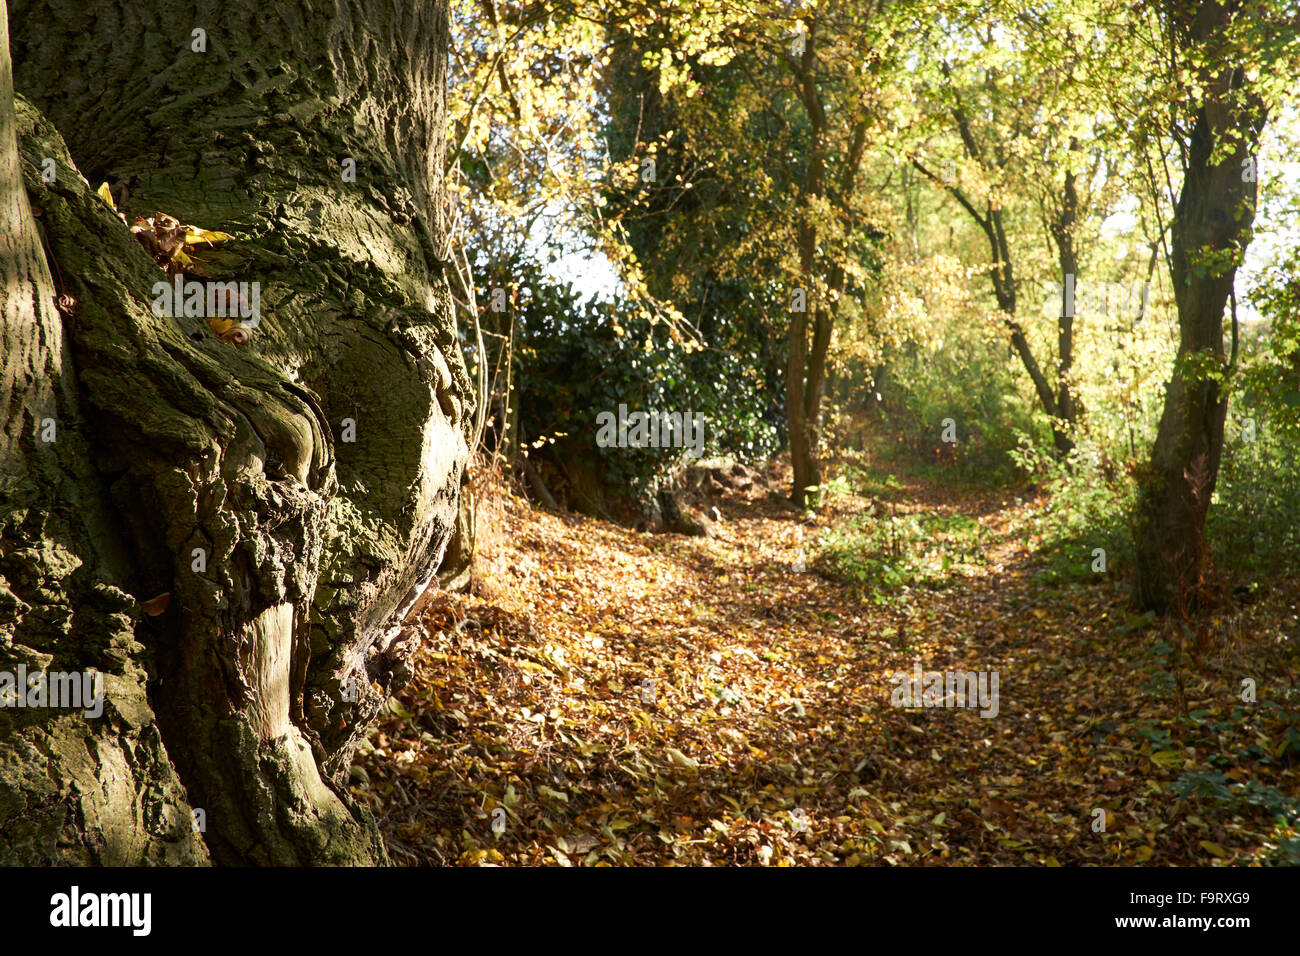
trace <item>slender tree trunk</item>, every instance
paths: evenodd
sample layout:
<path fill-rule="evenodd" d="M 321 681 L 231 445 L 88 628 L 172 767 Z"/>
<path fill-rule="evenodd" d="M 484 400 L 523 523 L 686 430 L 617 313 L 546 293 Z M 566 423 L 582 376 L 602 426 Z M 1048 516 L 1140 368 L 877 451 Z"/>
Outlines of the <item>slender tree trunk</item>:
<path fill-rule="evenodd" d="M 1017 300 L 1017 284 L 1001 210 L 990 209 L 984 218 L 976 217 L 986 233 L 994 263 L 991 274 L 996 300 L 1011 338 L 1011 342 L 1034 386 L 1041 406 L 1047 415 L 1054 417 L 1057 413 L 1056 400 L 1051 385 L 1034 355 L 1023 328 L 1016 318 Z"/>
<path fill-rule="evenodd" d="M 0 762 L 0 861 L 21 862 L 379 863 L 386 859 L 376 826 L 343 787 L 352 752 L 387 696 L 408 680 L 415 631 L 403 623 L 439 565 L 454 525 L 466 451 L 468 384 L 443 275 L 442 184 L 446 0 L 229 0 L 213 8 L 162 0 L 140 10 L 105 0 L 17 0 L 12 23 L 16 86 L 41 112 L 17 102 L 18 153 L 46 250 L 38 256 L 21 189 L 5 181 L 5 369 L 0 416 L 6 439 L 0 500 L 0 657 L 72 669 L 94 666 L 106 674 L 105 715 L 98 723 L 49 712 L 0 711 L 0 719 L 26 723 Z M 260 283 L 261 320 L 245 349 L 215 339 L 202 317 L 157 315 L 154 286 L 164 275 L 78 172 L 113 185 L 129 215 L 159 212 L 236 237 L 201 257 L 212 278 Z M 59 440 L 41 448 L 37 424 L 54 418 Z M 51 293 L 67 295 L 68 311 L 51 312 Z M 9 173 L 18 157 L 0 137 Z"/>
<path fill-rule="evenodd" d="M 1066 172 L 1060 203 L 1051 230 L 1056 244 L 1063 291 L 1061 315 L 1058 320 L 1058 391 L 1053 426 L 1055 450 L 1058 458 L 1064 459 L 1074 449 L 1074 443 L 1064 425 L 1072 425 L 1077 422 L 1078 410 L 1070 385 L 1073 360 L 1074 311 L 1070 296 L 1064 290 L 1078 281 L 1078 262 L 1075 235 L 1079 201 L 1074 170 Z M 1072 149 L 1078 145 L 1072 141 Z"/>
<path fill-rule="evenodd" d="M 1034 355 L 1023 328 L 1016 318 L 1017 296 L 1017 284 L 1001 211 L 990 208 L 981 213 L 957 186 L 947 184 L 915 157 L 910 161 L 916 169 L 955 198 L 984 233 L 989 244 L 993 269 L 989 272 L 994 294 L 1013 348 L 1030 378 L 1041 406 L 1048 416 L 1055 418 L 1057 414 L 1057 399 L 1051 385 Z M 959 112 L 957 118 L 969 156 L 982 162 L 968 126 Z"/>
<path fill-rule="evenodd" d="M 1149 468 L 1140 480 L 1136 527 L 1137 568 L 1133 594 L 1135 605 L 1159 611 L 1196 606 L 1205 553 L 1204 527 L 1222 456 L 1228 397 L 1217 380 L 1225 371 L 1223 315 L 1239 264 L 1250 238 L 1256 199 L 1255 179 L 1243 175 L 1244 161 L 1255 153 L 1264 119 L 1263 106 L 1247 88 L 1241 70 L 1223 69 L 1206 83 L 1207 100 L 1200 109 L 1189 138 L 1183 186 L 1171 225 L 1171 270 L 1180 326 L 1180 344 Z M 1194 38 L 1203 41 L 1216 36 L 1222 10 L 1218 3 L 1205 3 L 1199 10 L 1192 27 Z M 1221 65 L 1222 58 L 1210 57 L 1209 62 Z"/>
<path fill-rule="evenodd" d="M 817 448 L 812 419 L 818 409 L 818 400 L 812 391 L 814 384 L 809 373 L 808 320 L 810 311 L 814 318 L 814 360 L 820 337 L 822 304 L 816 290 L 816 263 L 817 229 L 812 217 L 811 206 L 825 191 L 825 116 L 816 86 L 815 67 L 815 44 L 817 21 L 809 21 L 802 54 L 794 65 L 801 100 L 808 115 L 810 126 L 807 166 L 802 187 L 804 204 L 798 229 L 800 271 L 805 299 L 805 311 L 791 312 L 786 387 L 787 418 L 793 473 L 791 500 L 800 507 L 807 507 L 810 488 L 820 485 L 820 470 L 816 455 Z"/>
<path fill-rule="evenodd" d="M 808 394 L 806 390 L 805 379 L 808 362 L 808 311 L 791 311 L 786 382 L 787 429 L 790 445 L 793 475 L 791 500 L 800 507 L 807 506 L 809 489 L 820 484 L 820 474 L 809 417 Z M 801 261 L 801 274 L 807 283 L 812 276 L 811 251 L 815 244 L 815 233 L 811 225 L 800 226 Z M 814 294 L 812 289 L 804 285 L 805 306 Z"/>
<path fill-rule="evenodd" d="M 825 108 L 817 85 L 815 49 L 816 20 L 810 22 L 801 59 L 790 58 L 810 127 L 808 165 L 803 184 L 804 209 L 798 231 L 800 273 L 813 319 L 811 352 L 808 345 L 808 312 L 792 314 L 786 384 L 787 416 L 793 471 L 792 501 L 802 507 L 807 505 L 809 489 L 821 485 L 821 471 L 817 458 L 829 350 L 840 298 L 846 286 L 847 272 L 839 262 L 831 266 L 825 282 L 826 298 L 815 295 L 818 235 L 811 210 L 814 202 L 827 194 L 825 161 L 827 121 Z M 868 119 L 860 116 L 848 132 L 848 142 L 841 174 L 832 196 L 847 226 L 851 226 L 851 200 L 867 143 Z"/>

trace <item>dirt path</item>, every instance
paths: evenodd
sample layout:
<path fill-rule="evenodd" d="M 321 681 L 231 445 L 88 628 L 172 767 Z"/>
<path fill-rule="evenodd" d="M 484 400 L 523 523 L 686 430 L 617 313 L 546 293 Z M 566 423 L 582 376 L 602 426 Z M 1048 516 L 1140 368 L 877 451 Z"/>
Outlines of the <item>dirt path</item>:
<path fill-rule="evenodd" d="M 979 563 L 957 566 L 950 587 L 891 591 L 882 604 L 812 569 L 820 534 L 873 507 L 865 496 L 840 495 L 814 520 L 771 501 L 761 489 L 728 497 L 713 539 L 640 534 L 599 521 L 540 513 L 516 498 L 498 498 L 497 539 L 484 547 L 490 598 L 445 596 L 430 609 L 415 679 L 372 738 L 373 748 L 358 761 L 354 791 L 383 816 L 394 860 L 402 863 L 900 865 L 1244 862 L 1270 852 L 1279 835 L 1264 810 L 1213 799 L 1178 803 L 1168 785 L 1186 771 L 1239 792 L 1248 779 L 1293 798 L 1298 792 L 1294 755 L 1271 756 L 1291 726 L 1273 710 L 1241 709 L 1240 674 L 1257 672 L 1260 698 L 1281 693 L 1269 606 L 1239 609 L 1222 636 L 1211 634 L 1196 662 L 1179 670 L 1190 717 L 1182 714 L 1170 665 L 1172 628 L 1131 626 L 1119 575 L 1044 586 L 1028 529 L 1043 501 L 1021 501 L 1012 493 L 971 493 L 904 479 L 875 513 L 965 515 L 979 523 Z M 895 673 L 921 670 L 997 673 L 997 709 L 891 706 Z"/>

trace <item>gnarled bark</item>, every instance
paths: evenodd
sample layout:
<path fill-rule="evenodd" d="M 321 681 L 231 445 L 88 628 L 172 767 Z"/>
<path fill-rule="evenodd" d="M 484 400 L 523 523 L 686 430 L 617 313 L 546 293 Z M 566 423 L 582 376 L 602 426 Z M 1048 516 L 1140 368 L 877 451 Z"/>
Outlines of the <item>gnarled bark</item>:
<path fill-rule="evenodd" d="M 382 1 L 224 3 L 207 15 L 168 0 L 137 11 L 107 1 L 15 3 L 13 41 L 16 83 L 41 112 L 22 110 L 20 146 L 27 189 L 39 209 L 57 291 L 77 299 L 77 312 L 47 339 L 69 396 L 59 434 L 84 444 L 83 474 L 60 482 L 36 476 L 24 526 L 6 495 L 0 570 L 10 586 L 37 575 L 47 591 L 77 586 L 75 562 L 89 557 L 116 601 L 111 635 L 141 672 L 140 720 L 161 731 L 157 762 L 140 771 L 135 790 L 180 777 L 174 804 L 184 824 L 113 859 L 141 863 L 183 853 L 224 863 L 373 863 L 385 860 L 376 827 L 342 789 L 351 752 L 383 701 L 408 675 L 413 642 L 401 620 L 436 571 L 453 528 L 467 450 L 465 402 L 469 392 L 440 263 L 446 6 Z M 236 349 L 214 337 L 202 317 L 155 316 L 150 288 L 163 274 L 76 170 L 124 190 L 127 215 L 159 212 L 236 237 L 203 257 L 213 278 L 260 282 L 262 314 L 249 348 Z M 103 511 L 64 567 L 41 555 L 22 565 L 9 557 L 47 535 L 32 519 L 87 500 Z M 90 658 L 76 627 L 48 626 L 25 597 L 0 619 L 9 647 L 49 647 L 75 662 Z M 38 746 L 6 763 L 0 790 L 30 804 L 28 778 L 103 774 L 102 752 L 93 748 L 58 772 Z M 75 853 L 35 845 L 8 851 L 13 860 L 108 860 L 83 832 Z M 29 403 L 30 386 L 15 380 L 0 421 L 31 439 L 30 415 L 14 417 L 12 394 Z M 31 810 L 0 816 L 0 834 L 30 827 Z M 138 602 L 166 592 L 171 602 L 158 616 L 142 615 Z M 125 796 L 105 808 L 106 818 L 126 820 L 131 804 Z M 189 807 L 205 811 L 201 845 L 189 826 Z M 56 182 L 40 178 L 46 156 L 55 160 Z"/>
<path fill-rule="evenodd" d="M 104 707 L 97 720 L 84 716 L 90 710 L 0 708 L 0 857 L 33 863 L 182 864 L 207 861 L 206 849 L 193 830 L 185 791 L 171 764 L 147 695 L 146 648 L 135 639 L 131 596 L 123 588 L 130 577 L 131 558 L 119 544 L 112 505 L 91 465 L 72 352 L 20 166 L 4 1 L 0 0 L 0 343 L 0 672 L 95 669 L 102 675 Z"/>

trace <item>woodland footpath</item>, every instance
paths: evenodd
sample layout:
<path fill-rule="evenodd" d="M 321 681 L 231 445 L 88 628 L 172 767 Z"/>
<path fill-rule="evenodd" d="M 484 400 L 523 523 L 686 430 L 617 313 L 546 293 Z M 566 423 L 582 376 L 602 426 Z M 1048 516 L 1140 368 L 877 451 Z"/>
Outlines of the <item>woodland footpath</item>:
<path fill-rule="evenodd" d="M 479 595 L 443 595 L 425 612 L 414 680 L 389 706 L 353 769 L 352 790 L 383 819 L 388 851 L 396 863 L 483 865 L 1245 865 L 1296 861 L 1300 732 L 1283 702 L 1294 686 L 1300 581 L 1277 578 L 1262 593 L 1233 595 L 1191 624 L 1128 611 L 1125 568 L 1093 573 L 1091 555 L 1044 557 L 1039 527 L 1048 499 L 1035 489 L 974 489 L 937 471 L 891 474 L 865 453 L 834 466 L 859 480 L 817 514 L 800 514 L 771 492 L 788 480 L 788 469 L 734 469 L 710 538 L 638 533 L 597 519 L 548 513 L 497 486 L 484 500 L 495 531 L 482 543 Z M 923 516 L 931 535 L 900 543 L 896 561 L 911 577 L 873 593 L 833 570 L 833 530 L 873 510 L 896 522 Z M 890 707 L 891 674 L 927 669 L 998 671 L 1001 711 L 991 720 L 968 708 Z M 1243 704 L 1241 679 L 1257 680 L 1257 703 Z"/>

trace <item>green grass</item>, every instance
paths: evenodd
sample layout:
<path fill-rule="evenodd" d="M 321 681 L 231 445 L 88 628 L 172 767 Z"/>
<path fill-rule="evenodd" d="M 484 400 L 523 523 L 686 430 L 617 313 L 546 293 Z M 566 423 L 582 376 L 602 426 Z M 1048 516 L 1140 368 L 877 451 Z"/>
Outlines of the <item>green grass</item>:
<path fill-rule="evenodd" d="M 819 491 L 819 504 L 831 498 L 854 495 L 877 500 L 891 501 L 902 489 L 902 485 L 894 475 L 864 461 L 850 461 L 842 466 L 835 476 L 821 485 Z"/>
<path fill-rule="evenodd" d="M 987 563 L 986 551 L 990 532 L 967 515 L 891 514 L 874 505 L 868 512 L 822 534 L 817 541 L 815 565 L 824 573 L 856 585 L 876 603 L 891 603 L 913 588 L 939 589 L 966 571 Z"/>

